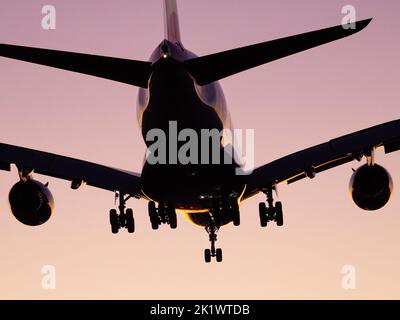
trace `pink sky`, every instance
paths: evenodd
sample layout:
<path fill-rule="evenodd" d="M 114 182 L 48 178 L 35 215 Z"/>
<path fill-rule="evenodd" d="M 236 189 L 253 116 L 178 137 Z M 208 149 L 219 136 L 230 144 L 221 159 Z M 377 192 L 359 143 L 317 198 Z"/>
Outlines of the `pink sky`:
<path fill-rule="evenodd" d="M 361 164 L 352 163 L 290 186 L 281 186 L 279 195 L 284 206 L 285 226 L 281 228 L 272 225 L 266 229 L 259 227 L 257 203 L 264 198 L 260 195 L 242 205 L 242 225 L 238 228 L 229 226 L 220 230 L 218 244 L 225 251 L 222 264 L 203 262 L 203 250 L 209 246 L 206 233 L 179 216 L 177 231 L 164 227 L 156 232 L 150 229 L 146 201 L 129 201 L 136 214 L 137 231 L 133 236 L 123 232 L 116 236 L 111 234 L 108 219 L 108 211 L 113 205 L 113 193 L 88 187 L 78 191 L 70 191 L 68 182 L 39 176 L 39 180 L 49 182 L 56 202 L 56 215 L 44 226 L 32 228 L 20 224 L 9 214 L 7 196 L 11 187 L 17 180 L 17 173 L 0 172 L 0 298 L 41 298 L 178 299 L 191 299 L 360 298 L 400 298 L 400 232 L 400 199 L 397 185 L 400 175 L 400 152 L 386 156 L 379 150 L 376 161 L 391 171 L 395 185 L 395 191 L 389 204 L 377 213 L 365 213 L 352 203 L 347 188 L 352 169 Z M 256 147 L 256 164 L 260 165 L 295 151 L 353 131 L 398 118 L 400 95 L 400 45 L 398 40 L 400 1 L 353 0 L 358 19 L 375 17 L 367 29 L 352 37 L 257 68 L 222 81 L 223 86 L 235 127 L 255 129 Z M 88 160 L 133 171 L 140 171 L 145 150 L 135 114 L 137 88 L 105 80 L 7 59 L 0 58 L 0 142 L 20 145 Z M 45 31 L 40 26 L 43 1 L 2 0 L 0 6 L 0 42 L 145 60 L 163 37 L 162 0 L 71 1 L 51 0 L 57 11 L 57 30 Z M 341 9 L 349 1 L 229 0 L 178 1 L 183 42 L 187 48 L 201 55 L 340 24 L 342 18 Z M 341 267 L 352 264 L 357 271 L 356 290 L 344 290 L 341 286 Z M 55 265 L 57 274 L 57 290 L 42 290 L 42 265 Z"/>

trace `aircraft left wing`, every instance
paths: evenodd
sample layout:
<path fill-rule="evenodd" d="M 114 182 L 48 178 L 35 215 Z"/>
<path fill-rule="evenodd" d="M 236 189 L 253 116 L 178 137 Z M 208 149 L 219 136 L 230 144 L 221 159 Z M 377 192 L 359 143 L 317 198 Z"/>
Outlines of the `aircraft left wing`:
<path fill-rule="evenodd" d="M 386 153 L 388 153 L 400 150 L 400 119 L 392 121 L 340 137 L 310 148 L 291 154 L 260 167 L 254 170 L 252 174 L 244 177 L 247 183 L 246 191 L 243 198 L 246 199 L 268 187 L 273 187 L 284 182 L 292 183 L 307 177 L 314 178 L 316 174 L 321 172 L 355 160 L 361 160 L 362 157 L 370 154 L 372 149 L 383 147 Z"/>
<path fill-rule="evenodd" d="M 82 181 L 91 186 L 111 191 L 118 191 L 127 195 L 136 196 L 140 193 L 140 176 L 141 175 L 85 161 L 31 149 L 0 143 L 0 170 L 10 171 L 10 165 L 15 164 L 21 170 L 33 170 L 37 173 L 70 181 Z"/>

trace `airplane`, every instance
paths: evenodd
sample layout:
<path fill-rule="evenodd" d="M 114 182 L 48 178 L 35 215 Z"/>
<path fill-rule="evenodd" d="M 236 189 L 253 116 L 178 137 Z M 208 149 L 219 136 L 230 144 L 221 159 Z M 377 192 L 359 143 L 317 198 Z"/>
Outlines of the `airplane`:
<path fill-rule="evenodd" d="M 400 119 L 389 122 L 343 136 L 289 155 L 257 168 L 248 174 L 238 175 L 235 170 L 242 165 L 234 159 L 230 163 L 212 164 L 180 163 L 152 164 L 145 160 L 141 174 L 130 172 L 56 154 L 0 143 L 0 170 L 10 171 L 13 164 L 18 168 L 19 180 L 11 189 L 9 195 L 10 208 L 16 219 L 25 225 L 38 226 L 48 221 L 54 210 L 54 200 L 48 186 L 34 179 L 34 173 L 70 181 L 72 189 L 76 190 L 86 185 L 114 192 L 118 203 L 117 209 L 109 210 L 111 230 L 114 235 L 124 228 L 130 233 L 135 232 L 135 222 L 132 208 L 126 208 L 127 201 L 132 198 L 148 200 L 148 213 L 152 229 L 157 230 L 163 223 L 177 229 L 177 212 L 183 212 L 185 217 L 194 224 L 204 228 L 208 233 L 210 245 L 204 252 L 204 259 L 208 264 L 214 257 L 217 262 L 222 262 L 222 249 L 216 247 L 217 233 L 220 228 L 230 223 L 240 226 L 240 203 L 260 193 L 266 194 L 266 201 L 259 204 L 260 227 L 266 227 L 268 223 L 274 222 L 279 226 L 283 225 L 282 202 L 274 200 L 274 190 L 282 183 L 290 184 L 305 178 L 313 178 L 319 173 L 353 161 L 366 161 L 352 175 L 349 186 L 351 195 L 356 205 L 365 210 L 378 210 L 388 202 L 393 189 L 392 178 L 387 170 L 375 162 L 374 153 L 377 148 L 384 148 L 385 154 L 400 150 Z M 172 121 L 176 122 L 179 130 L 190 128 L 198 132 L 204 129 L 222 130 L 231 126 L 224 95 L 219 80 L 253 68 L 328 43 L 350 36 L 366 28 L 372 19 L 357 21 L 354 28 L 344 25 L 340 25 L 199 57 L 184 47 L 181 41 L 179 19 L 176 0 L 164 0 L 165 37 L 152 53 L 148 61 L 142 61 L 5 44 L 0 43 L 0 56 L 107 79 L 139 87 L 137 114 L 142 134 L 148 149 L 151 145 L 146 137 L 154 128 L 166 131 Z M 224 155 L 228 145 L 221 139 L 218 143 L 219 151 Z"/>

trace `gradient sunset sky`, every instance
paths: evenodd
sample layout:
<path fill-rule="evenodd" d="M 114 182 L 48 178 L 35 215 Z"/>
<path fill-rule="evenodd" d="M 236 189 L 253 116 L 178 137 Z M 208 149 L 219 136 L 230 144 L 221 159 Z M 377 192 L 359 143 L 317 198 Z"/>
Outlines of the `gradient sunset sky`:
<path fill-rule="evenodd" d="M 400 192 L 400 152 L 385 156 L 381 149 L 377 154 L 377 162 L 387 168 L 393 176 L 395 189 L 389 204 L 378 212 L 365 212 L 354 205 L 347 191 L 352 169 L 362 165 L 354 162 L 321 174 L 313 180 L 306 180 L 279 189 L 279 200 L 284 203 L 285 225 L 281 229 L 274 224 L 264 229 L 259 226 L 258 202 L 264 199 L 262 194 L 245 202 L 241 208 L 242 224 L 239 228 L 230 225 L 220 230 L 217 244 L 224 249 L 223 263 L 204 264 L 202 251 L 209 246 L 206 232 L 178 216 L 178 230 L 170 230 L 166 225 L 157 231 L 151 230 L 146 201 L 132 200 L 127 204 L 136 212 L 136 234 L 111 234 L 107 213 L 114 203 L 113 193 L 89 187 L 76 191 L 70 190 L 68 182 L 36 175 L 37 180 L 48 182 L 56 202 L 56 214 L 47 224 L 32 229 L 16 221 L 9 212 L 7 195 L 18 178 L 16 171 L 0 173 L 0 299 L 284 299 L 301 299 L 400 298 Z M 400 92 L 400 19 L 400 2 L 396 0 L 309 0 L 305 1 L 285 0 L 178 0 L 183 45 L 199 55 L 203 55 L 340 24 L 344 5 L 351 4 L 357 9 L 357 20 L 373 17 L 372 23 L 363 31 L 351 37 L 277 61 L 223 80 L 222 83 L 235 128 L 255 129 L 256 166 L 296 151 L 354 131 L 399 118 Z M 0 57 L 0 142 L 19 145 L 87 160 L 140 173 L 145 150 L 135 113 L 137 88 L 114 82 Z M 163 0 L 68 1 L 64 0 L 1 0 L 0 5 L 0 43 L 6 43 L 134 59 L 146 60 L 163 37 Z M 41 28 L 41 8 L 48 3 L 56 7 L 58 29 L 47 31 Z M 54 265 L 57 273 L 57 290 L 44 290 L 41 286 L 43 265 Z M 344 290 L 341 286 L 343 265 L 353 265 L 356 270 L 356 290 Z"/>

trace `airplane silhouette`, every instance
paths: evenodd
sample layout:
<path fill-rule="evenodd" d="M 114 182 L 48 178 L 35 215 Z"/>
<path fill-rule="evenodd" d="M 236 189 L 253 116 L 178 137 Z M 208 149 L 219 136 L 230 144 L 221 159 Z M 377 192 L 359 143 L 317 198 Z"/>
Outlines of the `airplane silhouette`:
<path fill-rule="evenodd" d="M 219 164 L 175 163 L 169 155 L 167 164 L 145 162 L 141 174 L 134 173 L 80 160 L 49 153 L 6 144 L 0 144 L 0 169 L 10 171 L 11 163 L 17 166 L 20 180 L 12 188 L 9 194 L 10 207 L 15 217 L 24 224 L 34 226 L 45 223 L 50 217 L 54 208 L 54 200 L 48 187 L 33 178 L 33 172 L 70 181 L 72 189 L 78 189 L 85 184 L 114 192 L 119 201 L 118 210 L 110 209 L 110 223 L 113 234 L 125 227 L 132 234 L 136 228 L 132 209 L 126 209 L 126 201 L 131 198 L 148 200 L 148 211 L 152 228 L 157 230 L 161 224 L 167 224 L 174 230 L 177 226 L 176 210 L 184 211 L 186 217 L 196 225 L 204 227 L 208 231 L 211 248 L 204 251 L 205 262 L 210 262 L 213 256 L 218 262 L 222 261 L 222 250 L 215 247 L 219 228 L 229 223 L 240 225 L 240 203 L 261 192 L 266 195 L 266 201 L 259 204 L 260 223 L 263 228 L 271 221 L 283 226 L 282 202 L 274 202 L 273 192 L 277 185 L 284 183 L 290 184 L 304 178 L 314 178 L 316 174 L 352 161 L 366 159 L 366 163 L 354 172 L 350 182 L 350 191 L 355 204 L 364 210 L 376 210 L 384 206 L 390 198 L 393 187 L 391 175 L 374 161 L 374 149 L 383 147 L 386 154 L 400 149 L 400 120 L 396 120 L 331 140 L 273 161 L 258 168 L 246 175 L 236 174 L 241 165 L 230 153 L 232 162 Z M 372 19 L 357 21 L 354 29 L 342 25 L 199 57 L 185 48 L 181 41 L 176 0 L 165 0 L 165 38 L 153 52 L 149 62 L 4 44 L 0 44 L 0 56 L 99 77 L 139 87 L 138 110 L 139 124 L 148 149 L 152 145 L 147 137 L 155 128 L 167 133 L 171 123 L 175 122 L 179 131 L 189 128 L 198 133 L 205 129 L 220 131 L 230 127 L 230 121 L 219 80 L 278 59 L 352 35 L 364 29 Z M 221 138 L 218 142 L 219 152 L 225 156 L 229 145 Z M 171 147 L 167 138 L 166 147 Z"/>

